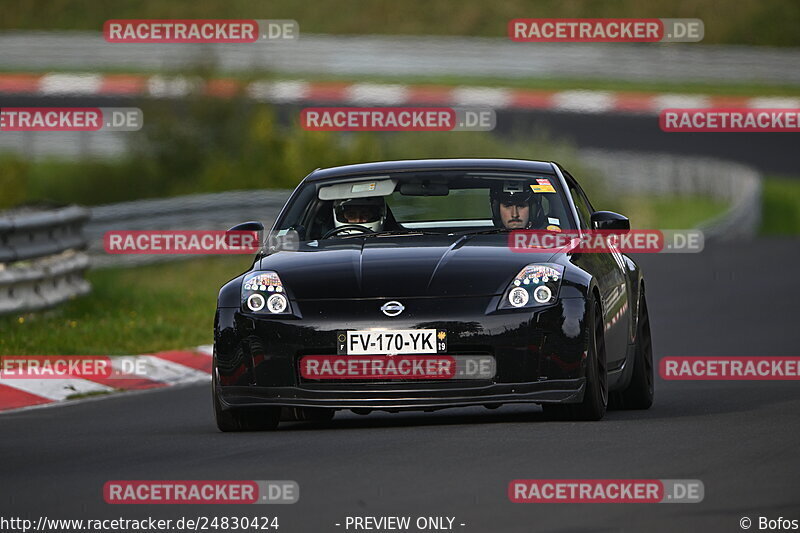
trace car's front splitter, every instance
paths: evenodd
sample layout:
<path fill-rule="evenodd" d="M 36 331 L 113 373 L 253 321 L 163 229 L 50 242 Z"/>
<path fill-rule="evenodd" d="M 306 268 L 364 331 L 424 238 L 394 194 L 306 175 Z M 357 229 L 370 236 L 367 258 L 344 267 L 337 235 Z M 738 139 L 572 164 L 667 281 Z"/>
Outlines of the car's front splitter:
<path fill-rule="evenodd" d="M 422 409 L 512 403 L 576 403 L 582 401 L 585 387 L 585 378 L 522 383 L 450 383 L 444 382 L 411 384 L 407 383 L 361 384 L 357 386 L 345 384 L 321 384 L 310 387 L 271 387 L 237 386 L 218 387 L 217 392 L 224 408 L 268 406 L 321 407 L 339 409 Z"/>

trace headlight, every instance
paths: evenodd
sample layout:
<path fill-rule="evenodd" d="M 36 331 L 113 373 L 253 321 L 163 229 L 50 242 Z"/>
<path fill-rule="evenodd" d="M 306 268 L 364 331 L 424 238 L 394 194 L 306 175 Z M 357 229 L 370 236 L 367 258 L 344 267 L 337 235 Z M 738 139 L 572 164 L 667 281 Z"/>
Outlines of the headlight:
<path fill-rule="evenodd" d="M 521 270 L 512 281 L 500 302 L 498 308 L 502 309 L 532 307 L 550 304 L 556 300 L 563 275 L 564 269 L 562 265 L 546 263 L 529 264 Z"/>
<path fill-rule="evenodd" d="M 243 280 L 241 296 L 243 309 L 247 312 L 269 314 L 284 314 L 290 312 L 289 302 L 284 290 L 284 287 L 277 273 L 272 271 L 262 271 L 247 274 Z"/>

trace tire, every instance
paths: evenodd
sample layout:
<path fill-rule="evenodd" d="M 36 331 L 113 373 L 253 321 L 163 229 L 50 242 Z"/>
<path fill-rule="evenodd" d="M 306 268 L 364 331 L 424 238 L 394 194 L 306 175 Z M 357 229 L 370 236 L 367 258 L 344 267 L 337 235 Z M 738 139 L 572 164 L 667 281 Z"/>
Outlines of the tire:
<path fill-rule="evenodd" d="M 643 410 L 651 407 L 654 397 L 654 374 L 652 344 L 648 311 L 645 296 L 642 292 L 637 325 L 634 365 L 631 381 L 627 388 L 618 395 L 617 402 L 620 409 L 635 410 Z"/>
<path fill-rule="evenodd" d="M 260 431 L 274 430 L 279 426 L 281 407 L 260 407 L 228 409 L 223 409 L 217 390 L 216 375 L 212 379 L 212 394 L 215 418 L 218 429 L 223 432 Z"/>
<path fill-rule="evenodd" d="M 334 417 L 335 413 L 334 409 L 325 408 L 307 407 L 288 407 L 282 409 L 281 421 L 302 421 L 323 423 L 331 421 Z"/>
<path fill-rule="evenodd" d="M 586 371 L 586 383 L 582 402 L 575 404 L 543 404 L 543 409 L 547 417 L 554 420 L 575 421 L 594 421 L 602 419 L 605 414 L 608 403 L 608 383 L 604 337 L 604 324 L 599 304 L 592 302 L 589 320 Z"/>

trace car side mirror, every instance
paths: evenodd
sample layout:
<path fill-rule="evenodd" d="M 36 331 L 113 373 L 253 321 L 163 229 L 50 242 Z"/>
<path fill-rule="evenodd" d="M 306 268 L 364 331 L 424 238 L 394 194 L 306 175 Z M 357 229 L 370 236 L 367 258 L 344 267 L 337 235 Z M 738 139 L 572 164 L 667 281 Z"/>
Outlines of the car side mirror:
<path fill-rule="evenodd" d="M 257 221 L 250 221 L 241 223 L 234 226 L 227 230 L 227 232 L 240 231 L 264 231 L 264 227 L 262 223 Z"/>
<path fill-rule="evenodd" d="M 243 246 L 246 248 L 251 249 L 260 247 L 261 232 L 265 231 L 262 223 L 257 221 L 249 221 L 238 224 L 227 230 L 225 236 L 225 240 L 227 245 L 232 248 L 240 248 Z M 250 235 L 240 233 L 238 232 L 249 232 Z"/>
<path fill-rule="evenodd" d="M 593 230 L 609 230 L 621 232 L 626 232 L 630 230 L 630 222 L 628 218 L 620 214 L 608 211 L 597 211 L 591 214 L 591 225 Z"/>

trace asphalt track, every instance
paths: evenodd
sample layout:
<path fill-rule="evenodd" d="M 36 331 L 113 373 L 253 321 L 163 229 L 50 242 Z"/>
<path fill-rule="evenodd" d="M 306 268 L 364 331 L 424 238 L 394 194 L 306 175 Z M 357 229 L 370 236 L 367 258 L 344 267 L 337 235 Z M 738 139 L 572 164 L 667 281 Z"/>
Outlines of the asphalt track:
<path fill-rule="evenodd" d="M 12 413 L 0 417 L 0 516 L 67 518 L 126 518 L 198 516 L 279 516 L 281 533 L 343 531 L 345 516 L 455 516 L 456 532 L 602 531 L 739 531 L 740 517 L 759 517 L 800 519 L 800 383 L 794 382 L 669 382 L 658 379 L 655 406 L 647 412 L 610 412 L 603 421 L 591 423 L 547 423 L 536 406 L 456 409 L 429 413 L 356 415 L 342 412 L 328 425 L 286 423 L 275 433 L 221 434 L 213 424 L 208 386 L 194 386 L 142 394 L 127 394 L 65 406 Z M 759 240 L 746 245 L 718 244 L 697 255 L 651 255 L 638 257 L 645 270 L 656 355 L 798 355 L 797 303 L 800 299 L 797 281 L 798 239 Z M 230 506 L 154 506 L 106 505 L 101 494 L 104 482 L 117 479 L 292 479 L 300 484 L 300 501 L 294 505 Z M 509 481 L 519 478 L 614 478 L 701 479 L 705 486 L 705 501 L 694 504 L 511 504 L 506 493 Z"/>

